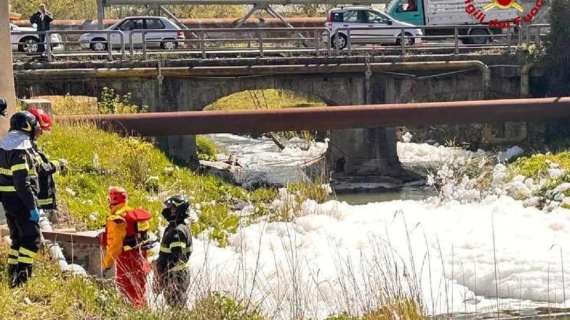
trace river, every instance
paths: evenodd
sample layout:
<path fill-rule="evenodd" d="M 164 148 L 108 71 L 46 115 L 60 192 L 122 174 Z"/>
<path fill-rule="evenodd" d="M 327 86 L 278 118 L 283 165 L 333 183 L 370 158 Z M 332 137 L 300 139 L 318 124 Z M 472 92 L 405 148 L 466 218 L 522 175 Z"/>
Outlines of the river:
<path fill-rule="evenodd" d="M 515 310 L 532 315 L 540 306 L 563 307 L 568 303 L 567 285 L 570 279 L 563 259 L 569 255 L 570 231 L 570 216 L 566 209 L 557 209 L 547 214 L 534 208 L 524 208 L 521 202 L 502 196 L 491 196 L 475 201 L 467 194 L 462 199 L 460 191 L 454 199 L 443 200 L 422 189 L 403 189 L 387 194 L 342 195 L 321 205 L 309 200 L 302 204 L 300 216 L 292 222 L 261 222 L 241 228 L 225 248 L 218 248 L 203 235 L 195 241 L 195 249 L 191 259 L 194 291 L 203 288 L 228 292 L 236 296 L 255 301 L 266 313 L 278 319 L 307 318 L 323 319 L 330 315 L 343 312 L 364 313 L 382 303 L 380 292 L 398 291 L 404 296 L 419 295 L 427 312 L 432 315 L 454 313 L 475 312 L 479 314 L 501 310 Z M 433 167 L 439 161 L 460 161 L 474 154 L 460 149 L 401 143 L 398 148 L 400 158 L 405 165 Z M 239 152 L 246 154 L 262 149 L 263 141 L 256 141 L 250 146 L 237 136 L 241 142 L 235 155 L 239 160 Z M 255 156 L 255 171 L 263 169 L 262 157 Z M 268 165 L 265 169 L 271 176 L 277 170 Z M 225 135 L 221 145 L 231 140 L 231 136 Z M 290 153 L 303 154 L 301 150 L 291 150 Z M 275 161 L 278 155 L 274 154 L 270 159 Z"/>

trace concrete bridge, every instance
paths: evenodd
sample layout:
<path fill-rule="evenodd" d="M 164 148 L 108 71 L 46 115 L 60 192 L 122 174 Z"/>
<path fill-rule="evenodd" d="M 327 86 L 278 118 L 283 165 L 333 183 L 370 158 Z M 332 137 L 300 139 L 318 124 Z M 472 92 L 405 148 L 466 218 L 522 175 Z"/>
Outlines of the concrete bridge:
<path fill-rule="evenodd" d="M 195 61 L 152 61 L 130 62 L 124 65 L 116 62 L 78 63 L 35 65 L 31 64 L 16 66 L 15 71 L 17 95 L 21 97 L 44 95 L 78 95 L 97 96 L 104 87 L 112 88 L 121 94 L 131 93 L 135 103 L 149 106 L 153 112 L 198 111 L 219 99 L 240 91 L 258 89 L 282 89 L 320 99 L 330 106 L 441 101 L 478 100 L 493 98 L 514 98 L 528 96 L 529 67 L 512 63 L 513 56 L 495 56 L 469 61 L 431 61 L 425 58 L 421 61 L 387 61 L 381 58 L 349 57 L 338 60 L 328 58 L 225 60 L 221 63 L 207 60 Z M 332 167 L 349 175 L 399 175 L 400 167 L 396 151 L 395 129 L 387 128 L 335 130 L 330 133 L 331 144 L 329 162 Z M 160 146 L 174 158 L 182 162 L 193 162 L 195 151 L 195 137 L 190 135 L 167 136 L 159 139 Z"/>

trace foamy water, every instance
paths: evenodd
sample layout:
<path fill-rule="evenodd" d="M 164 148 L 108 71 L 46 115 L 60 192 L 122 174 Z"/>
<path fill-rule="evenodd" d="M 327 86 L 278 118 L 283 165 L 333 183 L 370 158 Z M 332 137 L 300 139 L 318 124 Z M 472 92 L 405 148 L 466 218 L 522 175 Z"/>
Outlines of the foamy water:
<path fill-rule="evenodd" d="M 289 223 L 263 222 L 245 227 L 231 237 L 227 248 L 219 248 L 202 236 L 196 240 L 190 268 L 195 280 L 190 290 L 195 298 L 200 289 L 219 290 L 241 298 L 255 301 L 270 318 L 285 319 L 308 317 L 322 319 L 332 314 L 347 312 L 355 314 L 364 313 L 382 302 L 377 292 L 398 287 L 407 292 L 420 292 L 426 311 L 432 314 L 455 312 L 483 312 L 544 306 L 564 306 L 566 293 L 563 284 L 569 284 L 568 269 L 562 270 L 563 259 L 568 257 L 570 238 L 570 216 L 566 209 L 556 209 L 550 213 L 523 207 L 522 202 L 506 197 L 489 196 L 480 201 L 463 203 L 460 191 L 455 200 L 397 201 L 356 205 L 335 201 L 318 204 L 310 200 L 303 204 L 302 216 Z M 464 161 L 477 155 L 466 151 L 422 144 L 398 143 L 399 158 L 405 163 Z M 262 144 L 252 147 L 245 143 L 233 150 L 256 166 L 267 171 L 274 171 L 268 162 L 277 160 Z"/>

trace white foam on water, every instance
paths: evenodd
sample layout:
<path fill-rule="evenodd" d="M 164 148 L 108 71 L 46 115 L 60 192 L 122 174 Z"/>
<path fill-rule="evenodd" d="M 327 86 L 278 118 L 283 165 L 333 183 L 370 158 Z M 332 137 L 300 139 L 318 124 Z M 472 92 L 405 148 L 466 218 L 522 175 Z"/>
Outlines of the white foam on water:
<path fill-rule="evenodd" d="M 224 249 L 202 240 L 197 240 L 192 258 L 192 273 L 197 276 L 207 274 L 211 288 L 232 293 L 243 298 L 252 297 L 261 304 L 265 312 L 287 319 L 300 314 L 321 319 L 331 314 L 344 311 L 363 312 L 375 303 L 373 295 L 390 282 L 381 279 L 390 269 L 386 259 L 399 264 L 399 270 L 391 272 L 400 276 L 401 287 L 406 288 L 414 276 L 418 279 L 426 309 L 431 313 L 464 312 L 491 310 L 496 307 L 496 285 L 498 286 L 501 309 L 516 309 L 523 301 L 527 306 L 530 301 L 558 303 L 563 303 L 562 277 L 560 251 L 566 256 L 570 253 L 566 244 L 570 243 L 570 215 L 563 209 L 546 215 L 537 209 L 523 207 L 521 203 L 506 197 L 466 204 L 450 202 L 439 205 L 418 201 L 396 201 L 355 206 L 333 201 L 319 205 L 311 201 L 303 205 L 303 216 L 290 223 L 260 223 L 246 227 L 230 238 L 230 245 Z M 566 284 L 570 279 L 566 267 Z M 495 240 L 493 245 L 493 223 Z"/>

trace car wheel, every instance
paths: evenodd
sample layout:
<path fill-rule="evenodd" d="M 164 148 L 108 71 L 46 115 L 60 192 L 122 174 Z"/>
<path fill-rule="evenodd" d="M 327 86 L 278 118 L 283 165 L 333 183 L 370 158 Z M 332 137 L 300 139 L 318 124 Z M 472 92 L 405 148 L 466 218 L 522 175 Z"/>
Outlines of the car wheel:
<path fill-rule="evenodd" d="M 170 50 L 174 50 L 178 47 L 178 43 L 175 40 L 171 39 L 167 39 L 162 41 L 161 46 L 162 49 Z"/>
<path fill-rule="evenodd" d="M 339 50 L 340 50 L 344 49 L 347 45 L 347 36 L 343 34 L 339 33 L 335 35 L 334 35 L 331 40 L 331 46 L 336 49 Z"/>
<path fill-rule="evenodd" d="M 93 51 L 106 51 L 107 49 L 107 43 L 105 39 L 101 38 L 96 38 L 92 40 L 90 46 Z"/>
<path fill-rule="evenodd" d="M 484 29 L 472 29 L 469 34 L 471 37 L 467 38 L 470 44 L 480 45 L 484 45 L 490 41 L 491 40 L 488 31 Z"/>
<path fill-rule="evenodd" d="M 403 34 L 405 35 L 404 36 L 403 38 L 405 45 L 406 46 L 411 46 L 415 44 L 415 39 L 412 34 L 411 34 L 407 32 Z M 398 35 L 396 42 L 397 45 L 401 45 L 402 43 L 402 34 Z"/>
<path fill-rule="evenodd" d="M 18 49 L 20 52 L 24 52 L 29 54 L 38 52 L 39 46 L 39 41 L 37 38 L 31 37 L 27 37 L 20 40 L 20 45 L 19 43 Z"/>

